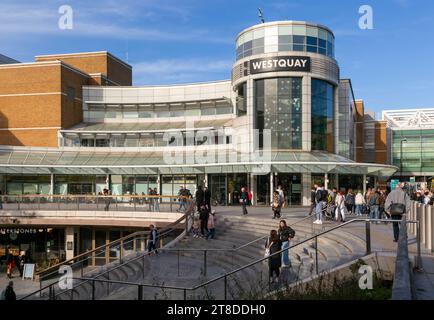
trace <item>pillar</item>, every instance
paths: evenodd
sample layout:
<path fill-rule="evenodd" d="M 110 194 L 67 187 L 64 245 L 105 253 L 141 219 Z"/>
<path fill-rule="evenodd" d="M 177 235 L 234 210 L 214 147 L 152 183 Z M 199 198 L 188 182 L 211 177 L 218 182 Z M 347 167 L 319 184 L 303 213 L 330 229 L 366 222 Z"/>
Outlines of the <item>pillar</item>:
<path fill-rule="evenodd" d="M 303 173 L 302 176 L 302 205 L 305 206 L 310 206 L 311 204 L 311 190 L 312 184 L 311 173 Z"/>
<path fill-rule="evenodd" d="M 339 175 L 337 172 L 335 175 L 335 184 L 336 190 L 340 191 L 338 190 L 340 190 L 339 185 Z"/>
<path fill-rule="evenodd" d="M 161 194 L 161 174 L 158 174 L 157 177 L 157 192 L 160 196 Z"/>
<path fill-rule="evenodd" d="M 66 260 L 68 260 L 74 258 L 74 227 L 66 227 L 65 230 L 65 246 Z"/>
<path fill-rule="evenodd" d="M 367 177 L 365 173 L 363 176 L 363 195 L 367 194 L 366 193 L 366 181 Z"/>
<path fill-rule="evenodd" d="M 209 179 L 208 174 L 205 173 L 204 178 L 204 186 L 208 188 L 209 188 Z"/>
<path fill-rule="evenodd" d="M 302 129 L 301 127 L 302 133 L 302 150 L 309 152 L 311 151 L 311 75 L 305 75 L 302 79 Z"/>
<path fill-rule="evenodd" d="M 324 176 L 324 189 L 327 190 L 328 190 L 328 173 L 325 173 Z"/>
<path fill-rule="evenodd" d="M 50 177 L 50 195 L 53 195 L 54 193 L 54 174 L 51 174 Z"/>
<path fill-rule="evenodd" d="M 252 205 L 257 205 L 257 176 L 251 173 L 250 176 L 250 189 L 252 193 Z"/>
<path fill-rule="evenodd" d="M 110 184 L 109 186 L 110 181 L 110 177 L 109 174 L 106 174 L 106 181 L 105 179 L 106 185 L 106 189 L 110 189 Z"/>
<path fill-rule="evenodd" d="M 271 204 L 273 200 L 274 184 L 274 172 L 270 172 L 270 202 Z"/>

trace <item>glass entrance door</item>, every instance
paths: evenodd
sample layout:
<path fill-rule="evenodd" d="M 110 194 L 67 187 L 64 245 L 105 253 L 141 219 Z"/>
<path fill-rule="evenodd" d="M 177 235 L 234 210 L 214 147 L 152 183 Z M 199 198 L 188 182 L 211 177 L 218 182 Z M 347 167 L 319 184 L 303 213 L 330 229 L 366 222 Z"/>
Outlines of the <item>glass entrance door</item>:
<path fill-rule="evenodd" d="M 276 190 L 279 185 L 281 186 L 284 192 L 286 205 L 289 206 L 296 206 L 301 205 L 302 196 L 301 173 L 278 173 L 274 180 L 274 189 Z"/>

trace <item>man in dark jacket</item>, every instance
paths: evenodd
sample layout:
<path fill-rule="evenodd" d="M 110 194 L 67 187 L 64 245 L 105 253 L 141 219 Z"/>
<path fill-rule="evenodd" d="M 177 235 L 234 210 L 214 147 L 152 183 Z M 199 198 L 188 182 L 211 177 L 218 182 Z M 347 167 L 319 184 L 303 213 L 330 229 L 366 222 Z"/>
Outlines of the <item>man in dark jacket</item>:
<path fill-rule="evenodd" d="M 204 193 L 202 189 L 202 186 L 198 186 L 197 190 L 195 194 L 195 200 L 198 213 L 200 211 L 200 207 L 201 205 L 204 201 Z"/>
<path fill-rule="evenodd" d="M 149 228 L 150 228 L 150 233 L 148 239 L 148 253 L 150 253 L 154 250 L 156 254 L 158 254 L 158 250 L 156 249 L 158 238 L 158 232 L 154 225 L 152 223 Z"/>
<path fill-rule="evenodd" d="M 311 191 L 311 205 L 309 215 L 313 215 L 312 214 L 316 206 L 316 201 L 315 199 L 317 187 L 318 187 L 317 184 L 315 184 Z"/>
<path fill-rule="evenodd" d="M 200 207 L 199 212 L 200 225 L 201 233 L 202 237 L 206 237 L 204 236 L 209 232 L 207 225 L 208 224 L 209 212 L 207 208 L 203 203 Z M 205 230 L 206 232 L 206 234 L 205 235 Z"/>
<path fill-rule="evenodd" d="M 210 213 L 211 211 L 211 194 L 209 189 L 207 188 L 209 187 L 205 187 L 204 192 L 204 199 L 205 205 L 207 208 Z"/>
<path fill-rule="evenodd" d="M 3 294 L 3 296 L 4 300 L 8 301 L 12 301 L 16 300 L 16 295 L 13 289 L 13 281 L 10 281 Z"/>
<path fill-rule="evenodd" d="M 243 215 L 247 215 L 248 213 L 247 209 L 247 205 L 249 200 L 248 191 L 247 193 L 246 188 L 242 187 L 244 188 L 241 188 L 241 195 L 240 199 L 242 206 Z"/>

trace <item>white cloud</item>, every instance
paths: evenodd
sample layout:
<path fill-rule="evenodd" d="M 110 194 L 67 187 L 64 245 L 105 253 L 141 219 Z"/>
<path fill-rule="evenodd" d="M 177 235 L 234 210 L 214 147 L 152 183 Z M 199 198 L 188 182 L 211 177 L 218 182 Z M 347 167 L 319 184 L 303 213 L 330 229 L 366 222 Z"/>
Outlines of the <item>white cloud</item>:
<path fill-rule="evenodd" d="M 199 42 L 220 43 L 233 43 L 233 39 L 224 37 L 216 37 L 210 31 L 193 29 L 188 26 L 180 26 L 175 30 L 171 29 L 169 23 L 165 24 L 163 28 L 156 27 L 154 21 L 170 17 L 176 17 L 184 21 L 188 19 L 189 15 L 188 11 L 175 5 L 163 4 L 157 1 L 141 1 L 135 0 L 121 3 L 111 0 L 101 4 L 90 2 L 83 5 L 72 5 L 74 24 L 74 29 L 65 31 L 58 28 L 58 20 L 61 15 L 57 12 L 61 2 L 49 1 L 43 4 L 25 3 L 21 2 L 20 5 L 12 4 L 2 4 L 0 9 L 0 34 L 12 42 L 18 35 L 21 40 L 26 36 L 43 35 L 55 35 L 60 36 L 64 35 L 82 37 L 92 37 L 97 36 L 103 38 L 131 39 L 157 41 Z"/>
<path fill-rule="evenodd" d="M 214 60 L 198 58 L 192 58 L 188 59 L 164 59 L 133 64 L 133 71 L 136 84 L 151 84 L 174 83 L 178 83 L 196 81 L 206 81 L 209 79 L 215 79 L 216 74 L 221 76 L 219 77 L 227 79 L 230 77 L 230 73 L 233 62 L 232 60 Z"/>

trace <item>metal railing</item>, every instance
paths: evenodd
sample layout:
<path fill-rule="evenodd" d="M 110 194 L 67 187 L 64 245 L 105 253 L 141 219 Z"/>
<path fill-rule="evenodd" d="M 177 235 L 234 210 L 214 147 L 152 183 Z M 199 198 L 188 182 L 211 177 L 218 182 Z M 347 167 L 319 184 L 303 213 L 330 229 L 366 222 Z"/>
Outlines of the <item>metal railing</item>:
<path fill-rule="evenodd" d="M 26 195 L 0 195 L 0 201 L 4 210 L 12 210 L 65 211 L 129 211 L 152 212 L 170 212 L 179 211 L 181 203 L 180 199 L 187 198 L 182 196 L 177 196 L 171 195 L 167 196 L 161 195 L 74 195 L 70 194 L 66 195 L 51 195 L 30 194 Z"/>
<path fill-rule="evenodd" d="M 79 275 L 83 277 L 94 272 L 104 266 L 118 261 L 119 265 L 123 265 L 123 259 L 128 256 L 134 253 L 143 252 L 147 248 L 148 242 L 149 231 L 138 231 L 109 243 L 88 251 L 36 273 L 35 277 L 39 278 L 40 286 L 40 293 L 44 285 L 44 281 L 52 283 L 56 283 L 63 274 L 59 274 L 59 270 L 64 266 L 70 267 L 75 275 Z M 194 208 L 194 202 L 187 198 L 187 212 L 178 219 L 159 231 L 159 247 L 163 247 L 168 241 L 177 237 L 182 229 L 186 234 L 191 224 L 191 213 Z"/>
<path fill-rule="evenodd" d="M 314 263 L 316 276 L 325 270 L 319 270 L 318 245 L 318 238 L 324 235 L 354 223 L 365 223 L 365 240 L 366 248 L 365 255 L 371 254 L 371 223 L 375 222 L 396 223 L 401 223 L 401 220 L 379 219 L 371 219 L 355 218 L 353 219 L 316 234 L 286 248 L 274 253 L 267 257 L 261 258 L 236 269 L 192 287 L 171 286 L 154 284 L 138 283 L 105 279 L 87 278 L 75 278 L 76 280 L 90 282 L 92 288 L 90 298 L 92 300 L 96 299 L 95 290 L 96 283 L 109 283 L 125 286 L 131 286 L 136 287 L 137 299 L 143 300 L 143 288 L 156 288 L 162 290 L 173 290 L 177 292 L 182 292 L 182 298 L 187 301 L 187 293 L 190 292 L 194 295 L 198 290 L 202 289 L 206 292 L 208 292 L 207 286 L 215 285 L 223 280 L 222 288 L 223 298 L 226 301 L 228 297 L 228 279 L 231 277 L 272 258 L 272 257 L 280 254 L 312 241 L 314 241 L 315 256 Z M 40 290 L 48 290 L 50 292 L 49 299 L 56 299 L 54 283 L 45 287 Z M 421 230 L 419 221 L 407 220 L 406 223 L 411 223 L 416 225 L 417 230 Z M 417 247 L 417 256 L 420 257 L 420 244 Z M 419 235 L 416 239 L 420 240 Z"/>

